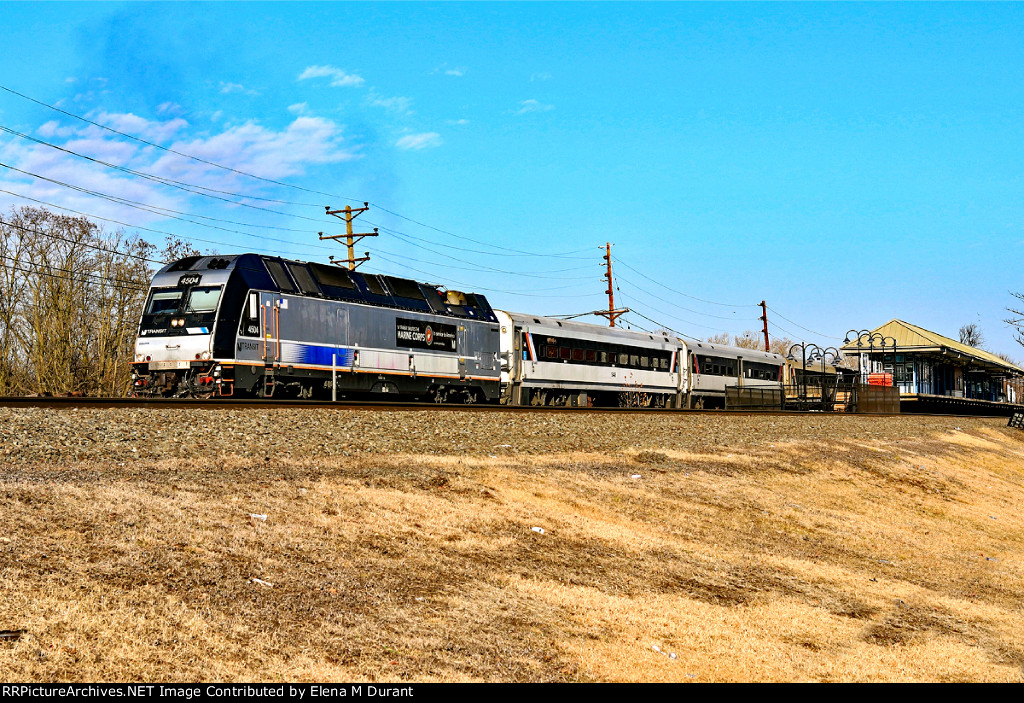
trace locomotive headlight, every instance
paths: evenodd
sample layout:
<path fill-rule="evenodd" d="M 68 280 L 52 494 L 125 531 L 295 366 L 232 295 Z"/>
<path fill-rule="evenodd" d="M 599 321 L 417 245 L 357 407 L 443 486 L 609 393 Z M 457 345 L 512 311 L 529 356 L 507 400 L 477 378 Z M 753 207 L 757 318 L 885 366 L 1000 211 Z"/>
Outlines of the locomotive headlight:
<path fill-rule="evenodd" d="M 138 362 L 142 362 L 146 360 L 146 356 L 143 354 L 135 354 L 135 361 Z"/>
<path fill-rule="evenodd" d="M 211 353 L 208 351 L 203 351 L 200 356 L 202 360 L 209 360 L 211 357 Z"/>

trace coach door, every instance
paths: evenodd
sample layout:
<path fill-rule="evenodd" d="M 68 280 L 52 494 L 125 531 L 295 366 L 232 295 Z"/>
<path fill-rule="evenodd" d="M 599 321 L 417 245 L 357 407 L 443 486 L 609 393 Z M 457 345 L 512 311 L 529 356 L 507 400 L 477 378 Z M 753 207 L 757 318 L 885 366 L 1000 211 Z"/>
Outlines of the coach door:
<path fill-rule="evenodd" d="M 280 343 L 280 325 L 281 301 L 277 294 L 263 292 L 261 296 L 260 327 L 261 333 L 261 354 L 264 361 L 268 364 L 279 362 L 281 354 Z"/>

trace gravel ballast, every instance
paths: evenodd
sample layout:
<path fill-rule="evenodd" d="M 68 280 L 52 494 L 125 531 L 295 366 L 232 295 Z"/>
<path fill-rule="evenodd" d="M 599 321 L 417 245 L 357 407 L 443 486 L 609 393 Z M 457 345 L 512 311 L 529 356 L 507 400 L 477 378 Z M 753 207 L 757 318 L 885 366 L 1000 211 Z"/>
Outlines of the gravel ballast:
<path fill-rule="evenodd" d="M 912 416 L 888 417 L 833 415 L 731 415 L 723 413 L 622 413 L 562 412 L 554 413 L 478 412 L 451 410 L 377 411 L 338 408 L 254 409 L 172 409 L 82 408 L 76 409 L 0 408 L 0 455 L 7 464 L 45 461 L 128 460 L 235 455 L 243 457 L 289 456 L 293 458 L 347 456 L 362 454 L 397 453 L 454 455 L 531 454 L 574 451 L 611 452 L 632 448 L 658 448 L 685 451 L 713 451 L 719 448 L 763 450 L 781 442 L 812 440 L 821 442 L 920 439 L 940 433 L 983 427 L 1005 427 L 1005 419 Z"/>

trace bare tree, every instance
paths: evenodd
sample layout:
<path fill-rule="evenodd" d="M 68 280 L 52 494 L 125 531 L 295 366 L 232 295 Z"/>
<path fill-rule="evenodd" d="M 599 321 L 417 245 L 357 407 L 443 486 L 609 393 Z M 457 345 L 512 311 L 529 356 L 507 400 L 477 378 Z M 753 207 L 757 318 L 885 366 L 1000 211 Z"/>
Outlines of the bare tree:
<path fill-rule="evenodd" d="M 85 218 L 68 217 L 37 208 L 15 208 L 0 221 L 0 393 L 124 395 L 128 390 L 134 338 L 152 271 L 149 266 L 155 249 L 139 237 L 121 232 L 107 233 Z"/>
<path fill-rule="evenodd" d="M 980 328 L 974 323 L 970 323 L 964 325 L 959 328 L 959 337 L 960 343 L 976 348 L 981 348 L 984 343 L 984 337 Z"/>
<path fill-rule="evenodd" d="M 1020 345 L 1024 346 L 1024 309 L 1012 308 L 1007 308 L 1007 311 L 1013 316 L 1004 320 L 1005 322 L 1013 327 L 1015 331 L 1015 339 Z M 1012 295 L 1020 301 L 1024 301 L 1024 293 L 1012 293 Z"/>
<path fill-rule="evenodd" d="M 707 342 L 734 346 L 749 349 L 763 349 L 763 333 L 748 330 L 739 335 L 731 336 L 727 333 L 721 333 L 707 338 Z M 787 337 L 777 337 L 770 340 L 769 351 L 784 356 L 795 342 Z"/>
<path fill-rule="evenodd" d="M 167 264 L 190 256 L 200 256 L 201 252 L 197 249 L 189 242 L 178 237 L 169 235 L 165 239 L 164 247 L 159 256 L 160 260 Z"/>

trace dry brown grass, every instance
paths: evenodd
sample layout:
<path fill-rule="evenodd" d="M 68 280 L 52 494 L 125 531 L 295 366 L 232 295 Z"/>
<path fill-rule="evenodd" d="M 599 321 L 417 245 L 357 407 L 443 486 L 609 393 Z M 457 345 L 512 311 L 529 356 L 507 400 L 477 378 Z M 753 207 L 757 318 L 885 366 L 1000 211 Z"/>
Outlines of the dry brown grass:
<path fill-rule="evenodd" d="M 824 440 L 810 429 L 805 440 L 698 450 L 664 442 L 603 453 L 569 452 L 519 456 L 395 454 L 310 458 L 299 456 L 89 460 L 76 466 L 44 461 L 0 468 L 0 629 L 27 629 L 19 642 L 0 642 L 0 678 L 9 681 L 89 680 L 744 681 L 1021 681 L 1024 664 L 1024 523 L 1020 499 L 1024 478 L 1024 433 L 991 421 L 971 421 L 963 431 L 930 427 L 880 439 L 860 430 Z M 670 422 L 649 416 L 619 418 L 621 424 Z M 759 420 L 770 441 L 769 419 Z"/>

